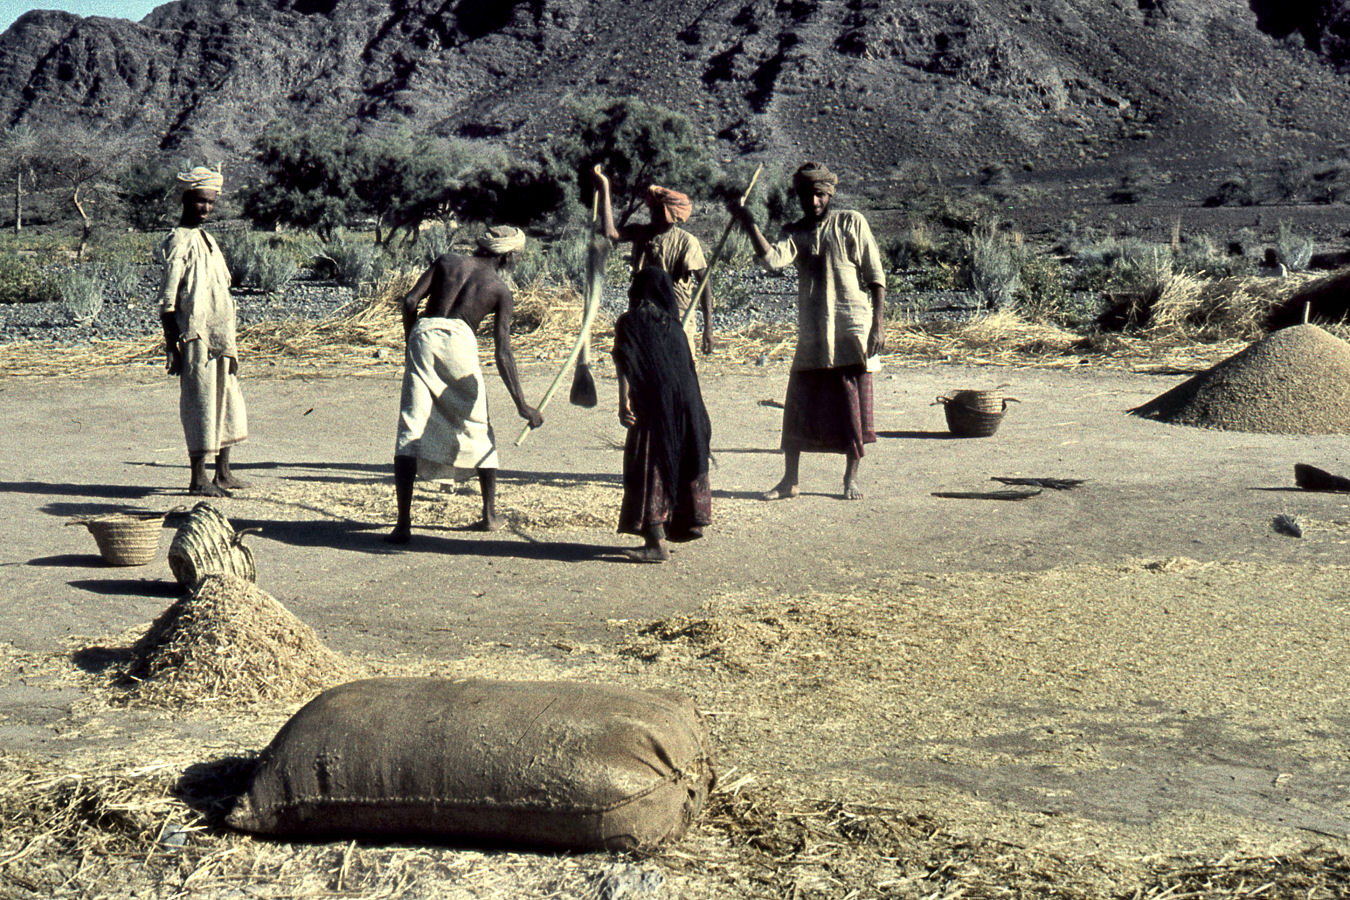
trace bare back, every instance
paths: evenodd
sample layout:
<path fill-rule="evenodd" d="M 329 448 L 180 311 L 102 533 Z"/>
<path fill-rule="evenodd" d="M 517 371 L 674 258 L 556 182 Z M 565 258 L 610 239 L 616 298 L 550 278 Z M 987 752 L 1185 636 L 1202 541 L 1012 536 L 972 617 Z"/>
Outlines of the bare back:
<path fill-rule="evenodd" d="M 431 276 L 426 295 L 426 305 L 421 315 L 425 317 L 460 318 L 476 331 L 483 320 L 491 313 L 503 312 L 509 317 L 512 307 L 510 290 L 498 276 L 494 264 L 485 260 L 453 254 L 444 254 L 433 263 L 427 273 Z"/>

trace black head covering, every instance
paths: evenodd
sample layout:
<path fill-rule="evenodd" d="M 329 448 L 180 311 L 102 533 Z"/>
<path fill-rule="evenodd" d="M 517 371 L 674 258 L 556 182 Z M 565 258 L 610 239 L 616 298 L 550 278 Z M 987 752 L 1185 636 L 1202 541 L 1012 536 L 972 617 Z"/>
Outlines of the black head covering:
<path fill-rule="evenodd" d="M 630 309 L 616 320 L 613 355 L 618 369 L 630 382 L 630 399 L 640 427 L 652 429 L 665 483 L 672 489 L 709 471 L 710 423 L 701 395 L 689 343 L 680 324 L 674 286 L 667 272 L 657 267 L 645 267 L 635 275 L 629 291 Z"/>

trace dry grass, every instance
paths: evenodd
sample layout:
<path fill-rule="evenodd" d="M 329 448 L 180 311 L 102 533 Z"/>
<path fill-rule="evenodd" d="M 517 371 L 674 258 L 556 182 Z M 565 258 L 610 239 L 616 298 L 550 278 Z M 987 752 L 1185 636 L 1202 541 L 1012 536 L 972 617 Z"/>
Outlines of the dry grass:
<path fill-rule="evenodd" d="M 967 364 L 1072 367 L 1085 365 L 1152 370 L 1193 370 L 1210 366 L 1258 336 L 1266 314 L 1317 279 L 1304 274 L 1283 278 L 1234 278 L 1203 280 L 1181 275 L 1170 278 L 1153 310 L 1150 328 L 1134 334 L 1086 335 L 1045 324 L 1028 322 L 1009 312 L 997 312 L 959 323 L 889 322 L 887 361 L 892 364 L 947 362 Z M 402 364 L 403 338 L 399 300 L 411 284 L 412 274 L 403 274 L 385 282 L 366 306 L 345 317 L 323 321 L 293 320 L 257 324 L 239 336 L 246 375 L 284 377 L 296 371 L 341 368 L 345 374 L 382 371 Z M 156 362 L 162 355 L 162 341 L 102 342 L 74 349 L 40 342 L 0 344 L 0 372 L 10 375 L 61 376 Z M 582 299 L 574 290 L 537 283 L 517 289 L 514 346 L 519 357 L 557 360 L 569 351 L 580 323 Z M 795 343 L 795 328 L 787 325 L 754 325 L 739 332 L 718 334 L 719 349 L 711 364 L 739 365 L 790 359 Z M 612 327 L 600 320 L 595 328 L 594 353 L 603 359 L 612 338 Z"/>
<path fill-rule="evenodd" d="M 125 701 L 170 706 L 209 705 L 214 709 L 273 701 L 302 700 L 353 677 L 357 671 L 321 642 L 315 632 L 255 585 L 233 575 L 211 575 L 202 579 L 189 595 L 172 604 L 131 647 L 130 660 L 118 680 L 126 687 Z"/>
<path fill-rule="evenodd" d="M 58 757 L 0 756 L 0 893 L 7 897 L 85 896 L 396 897 L 600 896 L 616 864 L 660 873 L 669 895 L 688 898 L 1009 897 L 1108 898 L 1341 897 L 1350 892 L 1350 841 L 1311 836 L 1329 812 L 1298 793 L 1337 779 L 1325 766 L 1344 755 L 1336 722 L 1350 679 L 1328 646 L 1344 639 L 1350 626 L 1343 600 L 1350 570 L 1169 560 L 1023 574 L 894 575 L 847 596 L 739 594 L 711 599 L 700 613 L 656 621 L 613 623 L 614 639 L 597 645 L 508 649 L 490 645 L 457 660 L 363 663 L 374 674 L 531 679 L 574 678 L 684 691 L 711 719 L 721 784 L 685 841 L 653 857 L 563 856 L 411 845 L 265 842 L 218 828 L 218 817 L 251 761 L 295 706 L 268 702 L 195 720 L 124 719 L 109 681 L 72 669 L 69 656 L 0 655 L 0 674 L 82 686 L 89 695 L 64 726 L 71 749 Z M 1185 779 L 1223 765 L 1263 767 L 1266 753 L 1285 758 L 1286 804 L 1262 808 L 1262 792 L 1227 780 L 1197 805 Z M 1181 802 L 1128 814 L 1141 778 L 1173 786 Z M 196 737 L 209 724 L 210 744 Z"/>

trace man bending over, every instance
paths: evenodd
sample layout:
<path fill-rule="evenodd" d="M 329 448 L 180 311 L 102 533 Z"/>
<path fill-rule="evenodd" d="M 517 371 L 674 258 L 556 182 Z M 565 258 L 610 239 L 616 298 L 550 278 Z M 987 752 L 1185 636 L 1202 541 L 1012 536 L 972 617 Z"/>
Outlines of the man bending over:
<path fill-rule="evenodd" d="M 475 334 L 481 322 L 490 314 L 494 316 L 495 362 L 519 414 L 535 429 L 543 425 L 542 415 L 524 400 L 510 343 L 514 296 L 499 276 L 511 267 L 525 244 L 524 232 L 508 226 L 496 226 L 480 238 L 473 258 L 447 253 L 436 260 L 403 299 L 406 358 L 394 463 L 397 510 L 397 524 L 385 540 L 401 545 L 411 538 L 411 501 L 416 477 L 444 478 L 473 469 L 478 474 L 484 513 L 476 528 L 495 532 L 504 522 L 495 509 L 497 454 Z M 417 309 L 423 298 L 427 302 L 419 318 Z"/>

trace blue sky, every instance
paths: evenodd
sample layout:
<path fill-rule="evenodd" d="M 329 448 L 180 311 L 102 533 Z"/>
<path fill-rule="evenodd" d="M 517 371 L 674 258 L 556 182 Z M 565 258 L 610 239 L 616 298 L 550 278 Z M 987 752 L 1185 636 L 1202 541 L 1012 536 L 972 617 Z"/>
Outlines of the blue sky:
<path fill-rule="evenodd" d="M 38 0 L 34 3 L 27 0 L 0 0 L 0 30 L 6 29 L 22 14 L 32 9 L 58 9 L 84 16 L 92 15 L 123 18 L 139 21 L 157 6 L 161 5 L 168 0 Z"/>

